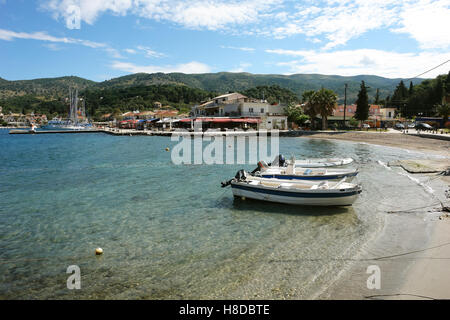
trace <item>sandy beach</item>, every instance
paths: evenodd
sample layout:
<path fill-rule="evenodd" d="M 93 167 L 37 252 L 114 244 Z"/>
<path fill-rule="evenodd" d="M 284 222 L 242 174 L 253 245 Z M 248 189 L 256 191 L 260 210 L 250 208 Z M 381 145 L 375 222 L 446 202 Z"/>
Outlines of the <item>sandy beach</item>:
<path fill-rule="evenodd" d="M 401 212 L 387 215 L 383 229 L 376 237 L 369 242 L 350 267 L 332 284 L 326 290 L 316 297 L 320 299 L 450 299 L 450 218 L 439 204 L 434 208 L 422 209 L 428 213 L 426 220 L 415 215 Z M 441 167 L 450 168 L 450 141 L 430 139 L 398 133 L 350 132 L 339 134 L 329 134 L 323 132 L 307 137 L 313 139 L 334 139 L 368 143 L 384 146 L 395 147 L 430 153 L 447 157 L 433 162 Z M 429 185 L 434 191 L 432 196 L 436 198 L 445 206 L 450 206 L 450 200 L 445 192 L 449 189 L 450 181 L 450 176 L 438 176 L 434 173 L 429 175 Z M 380 268 L 381 282 L 381 289 L 368 289 L 366 285 L 369 276 L 368 267 L 374 264 Z M 385 250 L 395 241 L 395 250 Z"/>
<path fill-rule="evenodd" d="M 368 143 L 378 145 L 403 148 L 425 152 L 429 152 L 434 154 L 438 154 L 450 157 L 450 141 L 432 139 L 410 135 L 404 134 L 397 131 L 377 132 L 352 131 L 350 132 L 343 132 L 338 134 L 334 133 L 320 132 L 306 137 L 316 139 L 330 139 L 351 141 Z"/>

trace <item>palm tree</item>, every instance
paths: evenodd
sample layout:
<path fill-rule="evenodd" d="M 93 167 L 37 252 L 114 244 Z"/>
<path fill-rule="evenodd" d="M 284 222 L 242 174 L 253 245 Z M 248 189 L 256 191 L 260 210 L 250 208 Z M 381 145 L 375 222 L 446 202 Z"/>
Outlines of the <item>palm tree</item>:
<path fill-rule="evenodd" d="M 450 114 L 450 105 L 447 103 L 443 103 L 436 105 L 437 114 L 443 117 L 444 125 L 445 127 L 445 125 L 448 120 L 448 118 Z"/>
<path fill-rule="evenodd" d="M 313 113 L 321 115 L 322 119 L 322 130 L 327 130 L 327 117 L 332 115 L 337 102 L 337 95 L 332 90 L 323 88 L 320 90 L 315 92 L 310 98 L 307 104 L 310 111 L 306 113 L 309 115 Z"/>

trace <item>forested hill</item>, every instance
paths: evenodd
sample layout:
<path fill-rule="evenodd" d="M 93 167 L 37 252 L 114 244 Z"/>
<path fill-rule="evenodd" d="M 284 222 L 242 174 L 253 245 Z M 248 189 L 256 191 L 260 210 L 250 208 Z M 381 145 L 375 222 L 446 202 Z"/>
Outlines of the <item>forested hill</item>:
<path fill-rule="evenodd" d="M 124 87 L 138 85 L 171 84 L 181 84 L 204 90 L 223 93 L 231 91 L 243 91 L 260 86 L 268 86 L 277 85 L 283 88 L 291 90 L 300 98 L 303 92 L 309 90 L 317 90 L 323 87 L 333 90 L 338 94 L 340 101 L 343 101 L 345 83 L 348 83 L 347 95 L 348 99 L 351 103 L 355 101 L 360 87 L 361 80 L 365 81 L 366 85 L 370 87 L 369 92 L 370 97 L 374 96 L 377 88 L 379 89 L 380 97 L 384 98 L 392 93 L 401 79 L 392 79 L 368 75 L 364 75 L 347 77 L 331 75 L 309 74 L 280 75 L 272 74 L 228 73 L 224 72 L 219 73 L 195 74 L 170 73 L 170 74 L 157 73 L 151 74 L 140 73 L 117 78 L 102 82 L 94 85 L 99 88 Z M 422 80 L 416 80 L 417 84 Z"/>
<path fill-rule="evenodd" d="M 72 76 L 66 76 L 68 77 L 48 78 L 29 80 L 7 81 L 7 80 L 0 78 L 0 99 L 16 96 L 31 95 L 41 96 L 49 98 L 56 98 L 69 95 L 68 94 L 69 87 L 76 87 L 82 90 L 83 89 L 96 85 L 96 82 L 78 77 Z"/>
<path fill-rule="evenodd" d="M 124 76 L 101 82 L 96 82 L 73 76 L 67 77 L 12 81 L 7 81 L 0 78 L 0 99 L 20 95 L 32 95 L 56 98 L 66 96 L 70 86 L 77 87 L 81 90 L 88 88 L 92 90 L 99 89 L 123 88 L 137 86 L 161 85 L 163 84 L 182 85 L 211 92 L 225 93 L 231 91 L 245 91 L 260 86 L 270 86 L 277 85 L 282 88 L 291 90 L 300 98 L 303 92 L 309 90 L 316 90 L 322 87 L 334 90 L 338 95 L 341 103 L 344 97 L 344 84 L 348 84 L 347 96 L 349 103 L 354 103 L 362 79 L 369 88 L 369 99 L 374 96 L 378 87 L 381 99 L 391 94 L 401 79 L 391 79 L 375 76 L 366 75 L 347 77 L 331 75 L 307 74 L 283 75 L 266 75 L 243 73 L 234 73 L 220 72 L 222 73 L 192 74 L 173 73 L 167 74 L 159 73 L 149 74 L 141 73 Z M 421 82 L 417 80 L 415 84 Z"/>

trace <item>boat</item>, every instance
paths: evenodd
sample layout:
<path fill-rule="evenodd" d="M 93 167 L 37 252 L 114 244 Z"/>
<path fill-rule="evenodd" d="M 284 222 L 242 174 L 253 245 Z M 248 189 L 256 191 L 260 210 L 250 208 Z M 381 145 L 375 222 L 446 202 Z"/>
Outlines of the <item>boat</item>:
<path fill-rule="evenodd" d="M 222 188 L 231 185 L 232 192 L 235 197 L 245 198 L 280 203 L 296 205 L 321 206 L 348 206 L 353 204 L 362 190 L 361 186 L 356 184 L 346 182 L 344 177 L 341 181 L 334 182 L 326 180 L 313 184 L 302 181 L 286 181 L 282 179 L 271 179 L 253 176 L 241 169 L 233 179 L 222 183 Z"/>
<path fill-rule="evenodd" d="M 53 118 L 53 119 L 49 121 L 46 125 L 41 127 L 42 129 L 47 130 L 85 130 L 89 129 L 93 126 L 92 125 L 88 123 L 76 123 L 70 120 L 71 119 L 64 120 L 60 118 Z"/>
<path fill-rule="evenodd" d="M 351 158 L 312 158 L 308 159 L 296 160 L 293 156 L 291 160 L 285 160 L 283 155 L 279 155 L 274 160 L 271 165 L 276 166 L 285 166 L 292 162 L 296 167 L 311 168 L 322 168 L 327 167 L 342 166 L 351 164 L 355 160 Z"/>
<path fill-rule="evenodd" d="M 348 168 L 350 169 L 324 168 L 308 168 L 296 167 L 291 163 L 286 167 L 282 167 L 270 166 L 263 161 L 260 161 L 257 168 L 251 174 L 265 178 L 272 178 L 290 180 L 339 180 L 346 177 L 348 181 L 354 178 L 358 173 L 358 169 Z"/>
<path fill-rule="evenodd" d="M 70 105 L 68 118 L 64 119 L 56 117 L 49 121 L 46 125 L 41 127 L 42 129 L 47 130 L 88 130 L 92 129 L 92 124 L 88 120 L 86 115 L 85 102 L 83 99 L 78 99 L 78 90 L 69 89 L 69 95 Z M 79 100 L 82 101 L 81 107 L 78 107 Z"/>

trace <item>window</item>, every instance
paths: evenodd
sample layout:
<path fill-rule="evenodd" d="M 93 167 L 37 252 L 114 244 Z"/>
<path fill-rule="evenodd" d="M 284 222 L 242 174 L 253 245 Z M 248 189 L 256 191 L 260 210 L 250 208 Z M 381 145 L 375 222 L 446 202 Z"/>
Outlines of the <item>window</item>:
<path fill-rule="evenodd" d="M 262 109 L 260 110 L 262 114 L 265 112 L 264 108 L 260 108 Z"/>
<path fill-rule="evenodd" d="M 253 113 L 254 109 L 253 111 L 253 108 L 249 108 L 249 113 Z"/>

